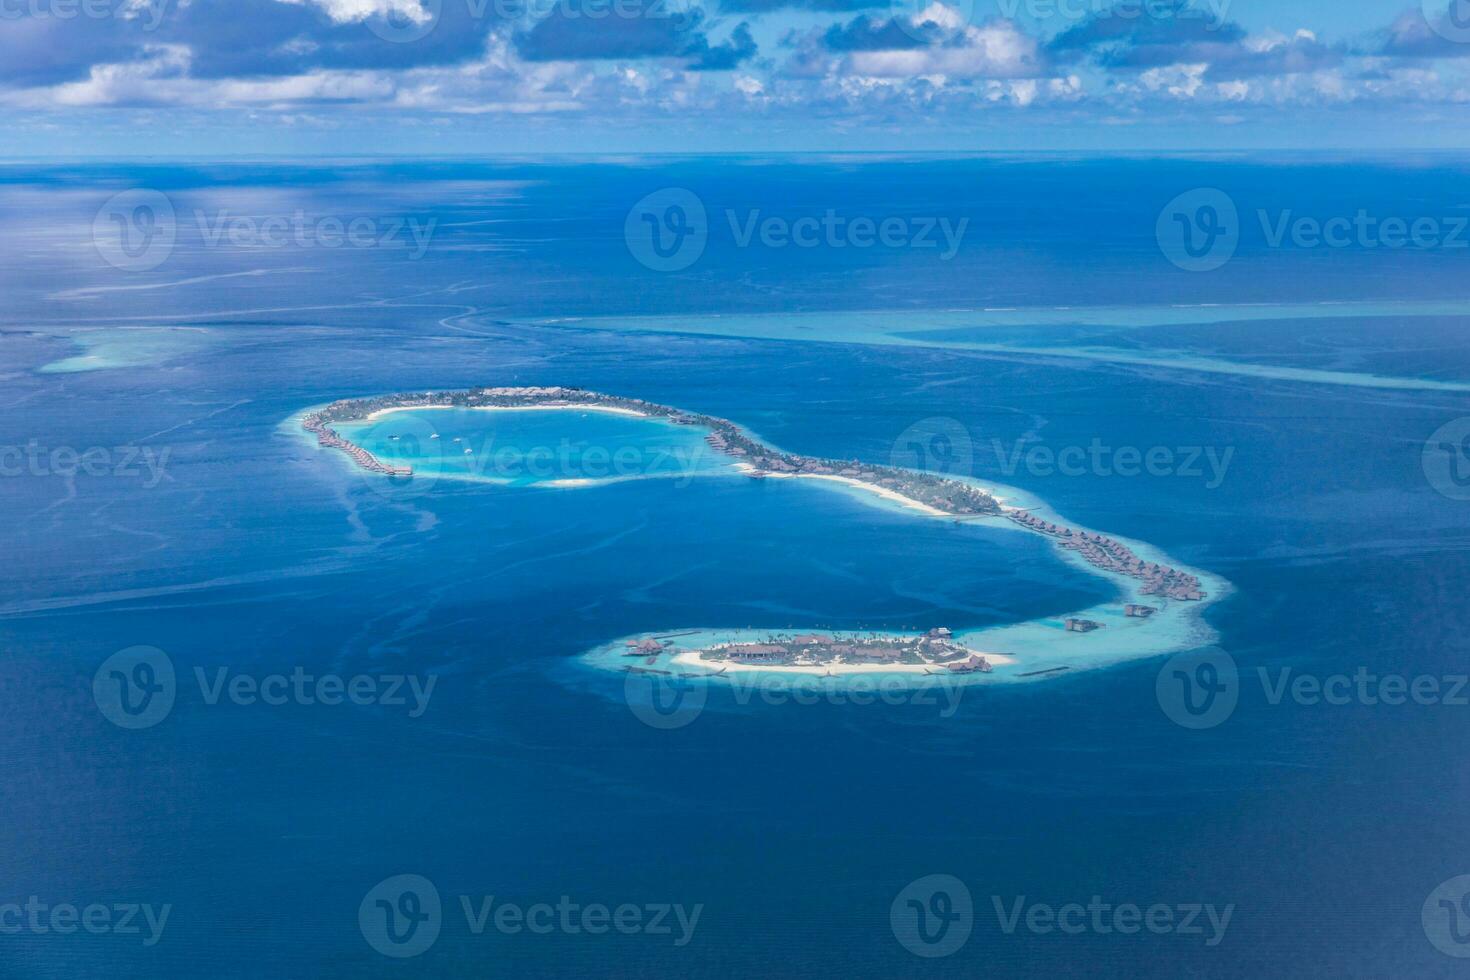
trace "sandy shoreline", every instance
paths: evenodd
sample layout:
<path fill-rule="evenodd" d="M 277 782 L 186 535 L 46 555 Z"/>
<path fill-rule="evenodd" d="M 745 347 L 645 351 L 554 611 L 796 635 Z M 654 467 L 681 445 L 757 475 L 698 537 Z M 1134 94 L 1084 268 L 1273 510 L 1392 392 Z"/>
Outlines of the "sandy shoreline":
<path fill-rule="evenodd" d="M 920 502 L 890 489 L 849 477 L 832 474 L 781 473 L 760 471 L 766 479 L 810 479 L 834 481 L 867 491 L 888 500 L 931 516 L 954 518 L 959 516 Z M 756 469 L 748 464 L 742 463 L 736 467 L 747 473 L 757 473 Z"/>
<path fill-rule="evenodd" d="M 377 410 L 366 416 L 365 421 L 373 421 L 378 418 L 392 413 L 436 409 L 451 409 L 460 408 L 475 411 L 560 411 L 565 410 L 594 411 L 640 418 L 652 418 L 653 416 L 630 409 L 612 406 L 572 404 L 554 405 L 496 406 L 485 405 L 471 406 L 459 406 L 448 404 L 426 404 L 424 405 L 396 406 Z"/>

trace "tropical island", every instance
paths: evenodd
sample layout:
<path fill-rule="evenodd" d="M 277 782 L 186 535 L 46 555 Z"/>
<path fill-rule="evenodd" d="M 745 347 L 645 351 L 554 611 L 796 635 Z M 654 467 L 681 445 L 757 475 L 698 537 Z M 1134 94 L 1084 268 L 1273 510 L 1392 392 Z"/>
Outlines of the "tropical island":
<path fill-rule="evenodd" d="M 994 654 L 985 655 L 954 640 L 952 630 L 941 627 L 913 637 L 899 634 L 841 633 L 770 634 L 757 640 L 716 642 L 708 647 L 681 653 L 674 659 L 685 664 L 702 663 L 713 667 L 826 668 L 830 674 L 858 670 L 915 670 L 927 674 L 959 674 L 990 673 L 997 662 L 1010 663 L 1010 658 Z M 655 665 L 670 645 L 656 638 L 628 639 L 624 645 L 624 657 L 642 658 L 648 667 Z"/>
<path fill-rule="evenodd" d="M 744 473 L 753 478 L 808 478 L 844 483 L 935 516 L 963 519 L 999 517 L 1054 540 L 1060 547 L 1102 571 L 1141 581 L 1140 595 L 1190 602 L 1207 598 L 1198 576 L 1156 561 L 1147 561 L 1121 540 L 1048 521 L 1025 508 L 1005 506 L 992 492 L 967 482 L 939 474 L 853 460 L 839 461 L 789 453 L 771 447 L 727 419 L 677 409 L 648 401 L 567 387 L 486 387 L 452 391 L 428 391 L 339 400 L 302 416 L 301 426 L 316 437 L 320 446 L 344 451 L 362 469 L 389 477 L 412 479 L 412 468 L 384 462 L 343 436 L 332 426 L 369 420 L 385 413 L 417 409 L 578 409 L 604 411 L 658 419 L 706 430 L 705 442 L 715 451 L 735 459 Z M 1092 620 L 1068 620 L 1068 631 L 1089 632 L 1098 625 Z M 1129 617 L 1145 618 L 1154 611 L 1151 607 L 1129 606 Z"/>
<path fill-rule="evenodd" d="M 878 493 L 950 516 L 999 516 L 1002 505 L 986 491 L 963 482 L 933 474 L 856 461 L 832 461 L 782 452 L 762 443 L 731 422 L 718 417 L 687 412 L 643 400 L 562 387 L 489 387 L 457 391 L 408 393 L 337 401 L 303 417 L 302 426 L 317 437 L 321 446 L 343 450 L 365 469 L 391 476 L 412 477 L 412 468 L 390 466 L 340 435 L 332 426 L 337 423 L 359 422 L 390 411 L 435 408 L 501 408 L 550 409 L 570 407 L 626 413 L 709 430 L 705 440 L 715 451 L 737 459 L 751 477 L 819 477 L 859 484 Z"/>

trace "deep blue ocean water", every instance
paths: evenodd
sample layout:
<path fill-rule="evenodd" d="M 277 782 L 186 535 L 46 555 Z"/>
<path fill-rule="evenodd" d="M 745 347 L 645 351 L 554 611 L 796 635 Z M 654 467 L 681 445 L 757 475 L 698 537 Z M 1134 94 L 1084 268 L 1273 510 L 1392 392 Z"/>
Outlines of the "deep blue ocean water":
<path fill-rule="evenodd" d="M 1234 262 L 1208 275 L 1176 270 L 1154 242 L 1156 214 L 1175 193 L 1215 185 L 1252 207 L 1319 213 L 1459 214 L 1470 200 L 1465 163 L 1431 157 L 1407 162 L 1314 160 L 681 160 L 6 167 L 1 173 L 0 445 L 168 451 L 162 474 L 25 472 L 0 479 L 0 814 L 0 902 L 172 904 L 163 936 L 0 934 L 0 972 L 14 977 L 1455 975 L 1461 966 L 1426 940 L 1420 908 L 1439 883 L 1470 871 L 1460 822 L 1467 706 L 1269 703 L 1256 670 L 1450 677 L 1467 672 L 1470 503 L 1439 493 L 1420 464 L 1426 438 L 1470 405 L 1457 392 L 1375 389 L 1015 354 L 546 325 L 559 317 L 974 309 L 996 307 L 1467 300 L 1463 251 L 1273 249 L 1248 233 Z M 622 676 L 585 669 L 577 656 L 608 639 L 675 626 L 920 628 L 1005 623 L 1087 607 L 1112 593 L 1030 537 L 922 521 L 792 481 L 644 480 L 573 491 L 439 481 L 424 494 L 388 494 L 282 426 L 294 412 L 338 397 L 479 384 L 574 384 L 728 417 L 792 452 L 886 462 L 911 427 L 958 424 L 970 437 L 972 474 L 1026 489 L 1078 523 L 1146 541 L 1235 585 L 1208 620 L 1248 680 L 1227 723 L 1190 732 L 1160 710 L 1151 659 L 1016 688 L 973 688 L 947 718 L 930 704 L 742 704 L 717 690 L 692 725 L 662 731 L 629 711 Z M 689 270 L 659 274 L 633 261 L 622 236 L 632 202 L 664 186 L 690 187 L 717 211 L 970 216 L 972 236 L 949 263 L 917 250 L 741 249 L 721 232 Z M 1137 327 L 1106 342 L 1268 364 L 1470 381 L 1464 317 L 1407 315 Z M 186 230 L 166 262 L 144 273 L 115 270 L 91 247 L 92 218 L 108 196 L 135 186 L 168 193 L 179 213 L 308 214 L 435 217 L 440 230 L 421 259 L 402 249 L 212 246 Z M 692 942 L 652 935 L 470 934 L 458 895 L 518 902 L 703 904 Z M 1039 902 L 1234 903 L 1225 938 L 1003 932 L 990 896 Z M 206 703 L 192 671 L 438 675 L 422 716 L 400 707 Z M 1210 447 L 1234 451 L 1225 479 L 1004 471 L 1005 449 L 1023 438 L 1045 446 Z M 406 872 L 432 879 L 446 904 L 442 935 L 422 956 L 398 962 L 373 951 L 359 926 L 359 903 L 379 881 Z M 908 883 L 936 872 L 961 878 L 975 896 L 974 933 L 953 956 L 921 960 L 894 939 L 888 906 Z M 92 679 L 105 658 L 139 644 L 164 650 L 181 678 L 177 704 L 159 725 L 124 731 L 99 712 Z M 1098 344 L 1054 325 L 1006 342 Z M 75 372 L 40 369 L 91 350 L 113 367 Z"/>

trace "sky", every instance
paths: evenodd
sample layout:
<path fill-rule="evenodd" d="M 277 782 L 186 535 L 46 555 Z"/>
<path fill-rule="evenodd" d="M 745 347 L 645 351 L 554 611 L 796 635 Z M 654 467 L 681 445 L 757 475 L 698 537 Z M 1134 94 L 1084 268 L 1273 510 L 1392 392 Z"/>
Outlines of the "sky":
<path fill-rule="evenodd" d="M 0 158 L 171 156 L 404 155 L 648 152 L 1324 149 L 1381 152 L 1395 148 L 1460 148 L 1470 145 L 1470 0 L 1423 0 L 1423 4 L 1360 0 L 0 0 Z"/>

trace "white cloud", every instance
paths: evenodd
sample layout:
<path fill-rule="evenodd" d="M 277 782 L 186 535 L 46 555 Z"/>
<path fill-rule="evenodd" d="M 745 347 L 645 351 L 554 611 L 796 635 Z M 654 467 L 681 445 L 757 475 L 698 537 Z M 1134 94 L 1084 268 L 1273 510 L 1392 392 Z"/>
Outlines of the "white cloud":
<path fill-rule="evenodd" d="M 1203 76 L 1209 66 L 1205 63 L 1179 64 L 1147 70 L 1140 77 L 1140 81 L 1146 89 L 1152 92 L 1164 92 L 1173 97 L 1182 99 L 1193 98 L 1199 91 L 1203 83 Z"/>
<path fill-rule="evenodd" d="M 423 5 L 423 0 L 278 0 L 282 2 L 295 5 L 310 5 L 322 8 L 335 23 L 358 23 L 375 16 L 398 14 L 420 25 L 428 22 L 433 16 L 432 12 Z"/>
<path fill-rule="evenodd" d="M 1001 21 L 978 27 L 968 26 L 952 41 L 942 45 L 925 48 L 852 52 L 846 60 L 852 74 L 877 78 L 910 78 L 923 75 L 939 75 L 964 78 L 1029 78 L 1040 74 L 1038 44 L 1036 39 L 1018 30 L 1013 23 Z"/>
<path fill-rule="evenodd" d="M 1241 80 L 1222 82 L 1217 87 L 1217 91 L 1222 98 L 1228 101 L 1244 101 L 1250 93 L 1250 86 L 1248 82 Z"/>

